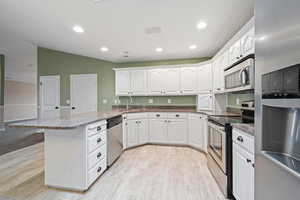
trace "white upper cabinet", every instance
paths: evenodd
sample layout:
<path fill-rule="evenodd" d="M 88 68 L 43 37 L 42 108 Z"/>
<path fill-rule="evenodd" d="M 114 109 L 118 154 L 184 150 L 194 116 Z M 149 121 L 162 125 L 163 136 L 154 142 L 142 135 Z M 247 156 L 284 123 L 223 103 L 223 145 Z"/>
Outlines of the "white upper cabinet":
<path fill-rule="evenodd" d="M 180 76 L 180 93 L 184 95 L 185 94 L 197 94 L 198 88 L 198 79 L 197 74 L 198 72 L 197 67 L 183 67 L 179 70 L 181 71 Z M 205 85 L 207 85 L 206 83 Z"/>
<path fill-rule="evenodd" d="M 217 59 L 213 61 L 213 88 L 214 92 L 221 92 L 221 80 L 220 61 L 221 61 L 220 58 L 217 58 Z"/>
<path fill-rule="evenodd" d="M 213 99 L 212 94 L 199 94 L 197 98 L 197 109 L 200 110 L 212 110 L 213 108 Z"/>
<path fill-rule="evenodd" d="M 151 69 L 149 70 L 148 71 L 148 93 L 152 95 L 163 95 L 163 91 L 165 84 L 165 82 L 163 81 L 161 81 L 167 77 L 164 77 L 165 71 L 165 69 Z"/>
<path fill-rule="evenodd" d="M 146 95 L 147 93 L 147 71 L 145 70 L 133 70 L 130 72 L 131 78 L 130 77 L 131 83 L 131 94 L 134 95 Z"/>
<path fill-rule="evenodd" d="M 130 95 L 131 86 L 130 75 L 130 71 L 122 70 L 118 71 L 116 71 L 116 78 L 116 94 L 119 95 Z"/>
<path fill-rule="evenodd" d="M 255 50 L 255 32 L 253 27 L 251 30 L 250 30 L 242 37 L 241 42 L 241 47 L 242 57 L 244 57 L 251 54 L 254 54 Z"/>
<path fill-rule="evenodd" d="M 212 79 L 212 65 L 210 64 L 205 64 L 207 65 L 203 65 L 199 67 L 198 68 L 198 89 L 199 93 L 208 93 L 212 92 L 212 84 L 213 86 Z"/>
<path fill-rule="evenodd" d="M 120 70 L 116 71 L 116 94 L 122 96 L 126 96 L 133 95 L 137 96 L 142 95 L 146 95 L 147 93 L 147 71 L 145 70 Z"/>
<path fill-rule="evenodd" d="M 166 69 L 150 69 L 148 72 L 148 81 L 149 95 L 176 95 L 180 94 L 180 69 L 178 68 L 168 68 Z"/>
<path fill-rule="evenodd" d="M 159 84 L 160 84 L 165 81 L 165 83 L 164 94 L 173 95 L 178 95 L 180 92 L 180 68 L 170 68 L 165 70 L 165 74 L 163 76 L 163 80 L 162 78 Z"/>
<path fill-rule="evenodd" d="M 230 65 L 236 62 L 242 57 L 241 46 L 241 40 L 236 41 L 230 48 L 229 51 L 229 61 Z"/>

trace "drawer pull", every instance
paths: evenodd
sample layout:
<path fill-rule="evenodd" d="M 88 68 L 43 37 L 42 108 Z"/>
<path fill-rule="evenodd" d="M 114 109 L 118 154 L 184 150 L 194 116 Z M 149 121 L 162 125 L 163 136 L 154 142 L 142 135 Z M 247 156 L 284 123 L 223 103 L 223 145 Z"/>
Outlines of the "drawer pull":
<path fill-rule="evenodd" d="M 156 117 L 160 117 L 160 114 L 156 114 Z"/>
<path fill-rule="evenodd" d="M 178 114 L 176 114 L 176 117 L 180 117 L 180 115 Z"/>
<path fill-rule="evenodd" d="M 100 138 L 99 138 L 97 139 L 97 143 L 99 143 L 103 140 Z"/>
<path fill-rule="evenodd" d="M 247 163 L 251 163 L 251 160 L 250 159 L 246 159 Z"/>
<path fill-rule="evenodd" d="M 97 155 L 98 160 L 100 158 L 102 154 L 99 152 Z"/>
<path fill-rule="evenodd" d="M 97 129 L 97 131 L 100 131 L 102 129 L 101 126 L 98 126 Z"/>
<path fill-rule="evenodd" d="M 102 169 L 100 166 L 97 170 L 98 174 Z"/>
<path fill-rule="evenodd" d="M 242 136 L 238 136 L 237 139 L 238 141 L 243 142 L 244 141 Z"/>

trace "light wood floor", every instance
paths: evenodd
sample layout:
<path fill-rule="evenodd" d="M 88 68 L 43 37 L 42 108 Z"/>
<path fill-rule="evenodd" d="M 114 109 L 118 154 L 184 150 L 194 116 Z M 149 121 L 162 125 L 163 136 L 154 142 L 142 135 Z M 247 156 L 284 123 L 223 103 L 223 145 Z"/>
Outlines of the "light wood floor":
<path fill-rule="evenodd" d="M 82 193 L 58 190 L 44 186 L 43 167 L 44 163 L 43 154 L 43 144 L 41 143 L 0 157 L 0 199 L 27 200 L 130 200 L 223 200 L 225 199 L 212 176 L 207 168 L 205 155 L 195 150 L 185 147 L 176 147 L 148 145 L 126 151 L 114 165 L 100 177 L 90 189 L 86 193 Z"/>

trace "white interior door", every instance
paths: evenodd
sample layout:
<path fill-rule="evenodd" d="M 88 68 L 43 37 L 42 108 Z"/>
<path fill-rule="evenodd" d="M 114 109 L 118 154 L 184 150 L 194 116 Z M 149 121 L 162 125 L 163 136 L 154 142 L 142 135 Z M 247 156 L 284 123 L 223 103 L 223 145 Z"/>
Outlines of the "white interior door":
<path fill-rule="evenodd" d="M 86 113 L 89 112 L 96 112 L 97 110 L 97 74 L 81 74 L 79 75 L 71 75 L 70 79 L 71 93 L 71 102 L 72 114 Z"/>
<path fill-rule="evenodd" d="M 60 113 L 60 76 L 40 76 L 40 118 L 47 118 L 58 117 Z"/>

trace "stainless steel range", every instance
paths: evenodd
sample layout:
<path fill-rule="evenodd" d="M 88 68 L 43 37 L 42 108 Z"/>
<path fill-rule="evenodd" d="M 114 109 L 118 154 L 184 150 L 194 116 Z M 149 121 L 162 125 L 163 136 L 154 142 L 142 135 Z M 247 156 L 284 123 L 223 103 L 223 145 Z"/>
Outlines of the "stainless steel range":
<path fill-rule="evenodd" d="M 210 170 L 217 182 L 222 191 L 227 198 L 233 198 L 232 191 L 232 128 L 231 124 L 236 123 L 254 123 L 254 111 L 242 110 L 242 117 L 210 116 L 208 120 L 208 157 L 207 155 L 208 162 L 208 166 Z"/>

